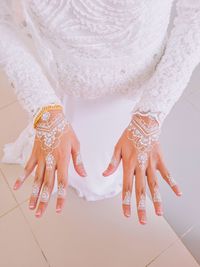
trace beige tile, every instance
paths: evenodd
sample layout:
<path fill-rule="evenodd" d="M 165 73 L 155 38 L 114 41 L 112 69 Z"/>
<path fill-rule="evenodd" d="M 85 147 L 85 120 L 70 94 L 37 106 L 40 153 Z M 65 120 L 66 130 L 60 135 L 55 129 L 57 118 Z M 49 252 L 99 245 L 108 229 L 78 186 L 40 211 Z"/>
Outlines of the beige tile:
<path fill-rule="evenodd" d="M 6 213 L 10 210 L 14 208 L 17 204 L 17 203 L 14 198 L 8 186 L 1 173 L 0 171 L 0 199 L 1 197 L 0 206 L 0 216 L 1 216 Z"/>
<path fill-rule="evenodd" d="M 49 266 L 46 261 L 42 253 L 25 220 L 19 208 L 16 208 L 11 212 L 6 215 L 0 219 L 0 247 L 1 253 L 0 262 L 0 266 L 5 267 L 45 267 Z"/>
<path fill-rule="evenodd" d="M 10 84 L 4 71 L 0 69 L 0 96 L 1 94 L 0 101 L 0 109 L 11 103 L 12 103 L 17 100 L 16 96 L 13 89 Z"/>
<path fill-rule="evenodd" d="M 58 215 L 55 211 L 55 195 L 52 197 L 46 212 L 43 217 L 39 219 L 35 217 L 35 211 L 30 211 L 26 201 L 21 205 L 24 213 L 28 220 L 36 236 L 50 263 L 51 267 L 64 267 L 68 266 L 73 267 L 85 266 L 90 267 L 123 267 L 125 262 L 126 267 L 143 267 L 177 239 L 177 237 L 165 220 L 161 217 L 156 216 L 151 202 L 147 198 L 147 208 L 148 222 L 146 226 L 140 225 L 137 218 L 136 212 L 133 206 L 133 216 L 128 219 L 123 216 L 121 210 L 121 198 L 120 194 L 116 197 L 105 200 L 93 202 L 88 202 L 83 199 L 79 198 L 73 190 L 69 187 L 68 194 L 63 214 Z"/>
<path fill-rule="evenodd" d="M 18 102 L 14 102 L 16 103 L 10 105 L 5 108 L 0 110 L 0 117 L 1 125 L 4 125 L 1 129 L 0 148 L 0 159 L 2 156 L 2 151 L 3 145 L 7 143 L 14 142 L 15 140 L 21 132 L 27 125 L 28 123 L 28 119 L 26 111 L 24 111 Z"/>
<path fill-rule="evenodd" d="M 1 169 L 3 174 L 9 185 L 10 189 L 13 193 L 18 203 L 20 203 L 26 200 L 30 197 L 32 185 L 33 183 L 33 175 L 28 178 L 23 184 L 20 189 L 16 190 L 13 190 L 13 186 L 18 176 L 22 173 L 23 167 L 17 164 L 2 164 L 1 162 L 0 167 Z"/>
<path fill-rule="evenodd" d="M 146 266 L 151 267 L 169 267 L 167 266 L 174 267 L 179 267 L 177 266 L 186 267 L 199 267 L 198 263 L 197 263 L 193 257 L 180 240 L 178 240 L 157 258 L 150 264 Z"/>

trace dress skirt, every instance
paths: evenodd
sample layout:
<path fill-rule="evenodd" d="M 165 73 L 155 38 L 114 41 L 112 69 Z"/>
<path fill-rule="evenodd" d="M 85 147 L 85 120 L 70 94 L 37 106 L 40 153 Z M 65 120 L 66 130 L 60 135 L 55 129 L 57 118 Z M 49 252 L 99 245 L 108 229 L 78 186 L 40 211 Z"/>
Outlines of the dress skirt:
<path fill-rule="evenodd" d="M 72 158 L 70 160 L 68 172 L 68 184 L 75 189 L 79 197 L 82 197 L 89 201 L 94 201 L 115 196 L 117 194 L 122 191 L 122 181 L 123 175 L 121 162 L 117 170 L 117 171 L 108 177 L 104 177 L 102 173 L 107 167 L 112 157 L 114 151 L 114 147 L 126 127 L 130 121 L 131 117 L 131 111 L 138 100 L 128 97 L 125 95 L 111 95 L 94 99 L 84 99 L 65 94 L 62 100 L 65 110 L 66 117 L 70 122 L 80 142 L 80 147 L 81 157 L 87 173 L 86 177 L 79 176 L 74 169 Z M 25 166 L 31 152 L 34 140 L 35 133 L 31 121 L 13 143 L 5 144 L 4 147 L 4 154 L 1 161 L 4 163 L 16 163 Z M 55 194 L 57 190 L 57 178 L 56 176 L 54 187 L 52 194 Z"/>

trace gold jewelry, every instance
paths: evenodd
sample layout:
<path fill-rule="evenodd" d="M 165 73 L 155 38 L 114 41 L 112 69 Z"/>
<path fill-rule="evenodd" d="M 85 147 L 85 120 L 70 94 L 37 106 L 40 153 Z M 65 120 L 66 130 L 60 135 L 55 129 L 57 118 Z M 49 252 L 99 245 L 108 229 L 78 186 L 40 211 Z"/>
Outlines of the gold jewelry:
<path fill-rule="evenodd" d="M 52 104 L 47 106 L 42 107 L 38 114 L 34 120 L 34 128 L 36 128 L 36 125 L 37 123 L 45 112 L 48 112 L 50 110 L 61 110 L 63 109 L 61 105 L 56 104 Z"/>

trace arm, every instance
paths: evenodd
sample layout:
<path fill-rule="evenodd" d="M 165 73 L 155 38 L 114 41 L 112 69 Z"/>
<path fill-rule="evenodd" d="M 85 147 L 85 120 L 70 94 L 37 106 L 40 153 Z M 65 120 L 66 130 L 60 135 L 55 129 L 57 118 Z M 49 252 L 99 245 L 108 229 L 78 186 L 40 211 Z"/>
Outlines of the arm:
<path fill-rule="evenodd" d="M 11 7 L 9 2 L 3 0 L 0 4 L 0 66 L 5 72 L 9 80 L 15 89 L 16 94 L 19 101 L 22 105 L 28 112 L 31 116 L 35 116 L 41 107 L 48 105 L 52 103 L 61 104 L 60 100 L 56 95 L 50 83 L 47 78 L 44 74 L 39 64 L 34 57 L 28 50 L 28 49 L 24 43 L 19 30 L 14 22 L 12 15 Z"/>
<path fill-rule="evenodd" d="M 132 111 L 132 115 L 138 112 L 149 115 L 152 115 L 159 122 L 160 126 L 174 105 L 178 100 L 183 92 L 189 81 L 193 71 L 200 61 L 200 0 L 178 0 L 176 4 L 177 15 L 174 21 L 174 26 L 170 34 L 166 47 L 165 52 L 154 73 L 150 79 L 144 86 L 144 90 L 141 98 Z"/>

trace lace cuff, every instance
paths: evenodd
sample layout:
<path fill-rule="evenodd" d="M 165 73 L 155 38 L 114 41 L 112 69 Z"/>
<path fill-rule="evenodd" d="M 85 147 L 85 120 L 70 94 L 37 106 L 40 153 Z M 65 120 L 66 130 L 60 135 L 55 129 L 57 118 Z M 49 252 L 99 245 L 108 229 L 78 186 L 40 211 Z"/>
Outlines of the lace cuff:
<path fill-rule="evenodd" d="M 144 84 L 142 96 L 131 112 L 133 114 L 137 112 L 153 115 L 159 122 L 162 126 L 163 121 L 182 94 L 189 81 L 193 71 L 200 61 L 200 0 L 179 0 L 176 4 L 177 15 L 174 21 L 174 26 L 169 36 L 166 46 L 164 54 L 156 68 L 155 72 L 148 82 Z"/>
<path fill-rule="evenodd" d="M 43 72 L 41 67 L 37 61 L 25 45 L 21 35 L 16 26 L 12 21 L 12 17 L 9 11 L 8 4 L 7 6 L 3 0 L 0 5 L 0 67 L 2 67 L 11 83 L 11 85 L 15 90 L 17 97 L 19 101 L 32 117 L 34 117 L 40 108 L 47 105 L 52 104 L 57 104 L 61 105 L 61 101 L 56 95 L 49 81 Z"/>

